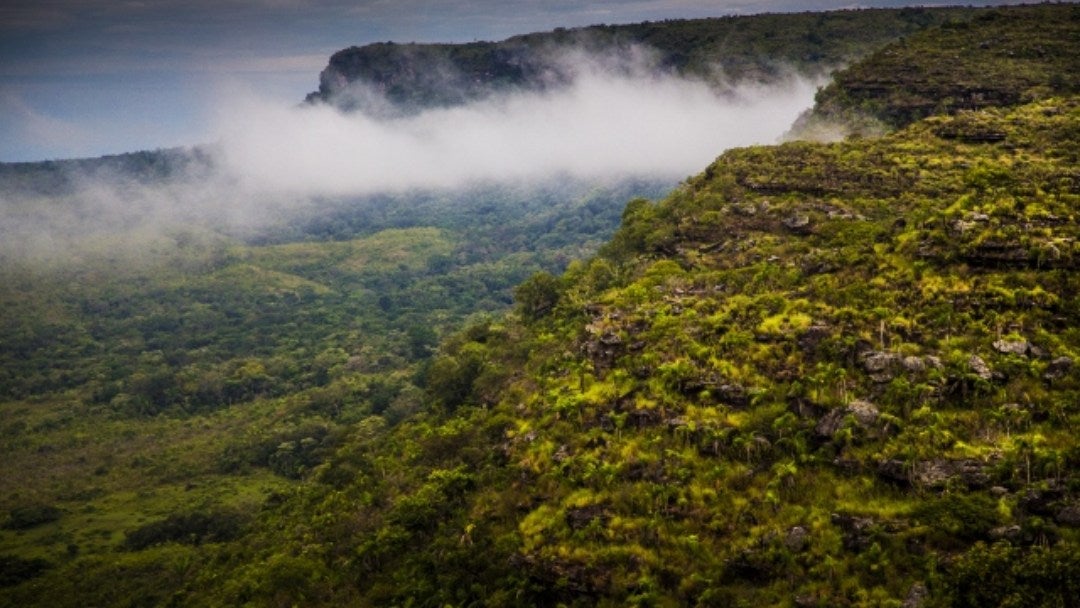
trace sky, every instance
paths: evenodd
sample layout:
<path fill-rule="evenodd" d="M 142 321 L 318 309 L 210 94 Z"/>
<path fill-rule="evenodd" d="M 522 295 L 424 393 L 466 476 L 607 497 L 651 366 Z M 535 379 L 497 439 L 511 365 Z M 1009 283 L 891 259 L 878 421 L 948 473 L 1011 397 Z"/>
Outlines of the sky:
<path fill-rule="evenodd" d="M 213 140 L 220 129 L 220 106 L 238 91 L 282 107 L 293 106 L 318 87 L 318 73 L 335 50 L 377 41 L 414 42 L 461 42 L 502 39 L 516 34 L 601 23 L 628 23 L 650 20 L 845 8 L 900 6 L 917 3 L 900 1 L 792 0 L 613 0 L 589 1 L 555 0 L 7 0 L 0 5 L 0 163 L 80 157 L 198 144 Z M 956 3 L 925 1 L 921 6 Z M 996 4 L 966 0 L 964 4 Z"/>

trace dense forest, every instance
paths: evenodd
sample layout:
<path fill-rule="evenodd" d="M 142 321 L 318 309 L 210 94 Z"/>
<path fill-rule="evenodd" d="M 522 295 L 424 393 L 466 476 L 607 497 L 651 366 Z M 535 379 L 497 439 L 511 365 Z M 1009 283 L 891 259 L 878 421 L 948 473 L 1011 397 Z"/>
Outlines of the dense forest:
<path fill-rule="evenodd" d="M 654 46 L 663 65 L 691 72 L 733 44 L 753 70 L 811 56 L 822 71 L 851 58 L 791 133 L 808 137 L 841 125 L 858 135 L 828 144 L 803 141 L 731 150 L 677 187 L 647 181 L 517 187 L 493 183 L 455 192 L 415 192 L 319 202 L 317 208 L 240 232 L 193 224 L 160 234 L 105 236 L 85 244 L 73 259 L 36 261 L 0 248 L 0 453 L 0 606 L 385 606 L 1068 606 L 1080 593 L 1080 249 L 1080 103 L 1073 74 L 1080 73 L 1080 8 L 1069 4 L 993 9 L 851 11 L 567 30 L 478 45 L 423 47 L 409 61 L 444 62 L 567 38 Z M 212 152 L 163 151 L 94 160 L 0 166 L 0 179 L 36 205 L 68 205 L 78 176 L 101 171 L 151 183 L 212 166 Z M 331 68 L 348 58 L 388 50 L 380 45 L 335 54 Z M 412 83 L 400 90 L 405 107 L 429 93 Z M 393 48 L 386 73 L 402 73 Z"/>

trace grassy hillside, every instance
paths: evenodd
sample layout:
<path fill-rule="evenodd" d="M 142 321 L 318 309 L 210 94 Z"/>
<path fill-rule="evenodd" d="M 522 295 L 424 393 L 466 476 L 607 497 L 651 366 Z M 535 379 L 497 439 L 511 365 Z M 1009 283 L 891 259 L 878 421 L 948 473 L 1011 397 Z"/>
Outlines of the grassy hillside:
<path fill-rule="evenodd" d="M 102 578 L 68 597 L 79 603 L 112 589 L 117 551 L 144 549 L 164 540 L 196 546 L 235 539 L 266 500 L 289 493 L 337 448 L 356 423 L 376 413 L 391 426 L 423 406 L 423 391 L 415 385 L 440 337 L 474 316 L 502 312 L 512 303 L 512 287 L 539 269 L 555 270 L 597 248 L 613 229 L 626 196 L 658 190 L 653 184 L 622 183 L 608 188 L 569 184 L 544 188 L 482 187 L 459 193 L 429 193 L 326 202 L 319 216 L 292 216 L 288 225 L 271 224 L 242 238 L 193 225 L 85 238 L 40 261 L 6 249 L 0 257 L 0 407 L 5 465 L 0 476 L 0 599 L 9 587 L 47 572 L 49 586 L 68 576 L 69 568 L 101 568 Z M 27 208 L 70 205 L 68 188 L 89 173 L 112 172 L 108 161 L 8 167 L 33 198 L 20 199 Z M 144 580 L 104 604 L 160 590 Z"/>

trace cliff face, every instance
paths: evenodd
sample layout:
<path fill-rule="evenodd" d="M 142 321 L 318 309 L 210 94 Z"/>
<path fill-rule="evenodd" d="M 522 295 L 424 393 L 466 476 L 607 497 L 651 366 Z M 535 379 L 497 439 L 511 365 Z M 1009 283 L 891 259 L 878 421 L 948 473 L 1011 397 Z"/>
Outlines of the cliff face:
<path fill-rule="evenodd" d="M 901 36 L 952 19 L 968 19 L 973 13 L 972 9 L 907 9 L 751 16 L 612 26 L 603 25 L 519 36 L 502 41 L 464 44 L 405 44 L 379 43 L 346 49 L 334 54 L 320 77 L 320 89 L 307 97 L 309 102 L 332 102 L 346 109 L 373 109 L 372 93 L 390 102 L 397 110 L 459 104 L 505 90 L 540 90 L 566 83 L 573 77 L 575 68 L 570 56 L 587 55 L 603 59 L 620 58 L 613 66 L 626 69 L 625 58 L 644 53 L 645 65 L 654 70 L 708 79 L 718 86 L 743 81 L 766 82 L 794 71 L 816 74 L 831 70 Z"/>
<path fill-rule="evenodd" d="M 423 107 L 458 104 L 481 97 L 492 90 L 509 87 L 535 88 L 544 85 L 548 78 L 562 79 L 567 77 L 523 45 L 499 45 L 488 43 L 477 43 L 466 45 L 432 45 L 380 43 L 343 50 L 333 55 L 328 66 L 320 75 L 320 90 L 308 96 L 308 100 L 334 101 L 347 108 L 357 104 L 358 100 L 345 98 L 351 85 L 364 85 L 399 107 L 419 106 Z M 553 71 L 545 76 L 545 71 Z"/>

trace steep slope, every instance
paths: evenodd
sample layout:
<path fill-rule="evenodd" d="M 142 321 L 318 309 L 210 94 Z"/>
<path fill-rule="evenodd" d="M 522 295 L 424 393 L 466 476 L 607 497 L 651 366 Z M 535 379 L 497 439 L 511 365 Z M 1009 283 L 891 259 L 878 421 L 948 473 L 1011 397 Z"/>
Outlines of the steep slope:
<path fill-rule="evenodd" d="M 818 93 L 816 108 L 795 129 L 797 135 L 807 133 L 816 126 L 842 124 L 864 134 L 903 126 L 931 114 L 1020 104 L 1055 95 L 1076 94 L 1080 89 L 1080 34 L 1080 6 L 1073 4 L 1045 4 L 1030 6 L 997 8 L 980 13 L 970 21 L 950 21 L 940 28 L 927 29 L 874 52 L 863 61 L 836 73 L 833 82 Z"/>
<path fill-rule="evenodd" d="M 550 346 L 529 364 L 532 376 L 503 406 L 516 413 L 508 459 L 519 474 L 516 549 L 518 563 L 554 597 L 641 598 L 700 604 L 864 605 L 925 594 L 970 605 L 991 605 L 1011 597 L 1031 606 L 1073 598 L 1080 560 L 1077 541 L 1078 392 L 1078 196 L 1075 179 L 1080 108 L 1074 98 L 977 117 L 1005 134 L 1001 142 L 973 144 L 954 140 L 950 133 L 974 116 L 932 120 L 880 141 L 823 147 L 799 144 L 731 152 L 661 206 L 632 205 L 608 254 L 566 275 L 557 316 L 537 322 L 533 339 Z M 1012 560 L 1012 570 L 991 584 L 981 576 Z M 603 289 L 610 275 L 629 277 Z"/>
<path fill-rule="evenodd" d="M 122 599 L 154 605 L 178 589 L 156 561 L 164 554 L 171 570 L 183 555 L 195 564 L 248 529 L 267 497 L 294 492 L 314 466 L 330 458 L 357 421 L 376 413 L 390 425 L 423 406 L 416 378 L 441 335 L 458 329 L 470 317 L 504 311 L 512 304 L 512 286 L 542 268 L 557 271 L 569 260 L 595 251 L 617 225 L 621 204 L 634 192 L 648 192 L 650 185 L 628 183 L 601 188 L 566 182 L 546 187 L 487 186 L 456 193 L 413 193 L 327 203 L 317 217 L 301 216 L 286 228 L 262 229 L 246 243 L 199 226 L 176 223 L 165 229 L 87 234 L 86 226 L 72 222 L 74 243 L 59 238 L 51 245 L 55 258 L 39 263 L 16 252 L 18 240 L 5 240 L 0 257 L 0 449 L 5 465 L 0 471 L 0 605 L 117 605 Z M 136 181 L 144 164 L 137 155 L 132 163 L 86 161 L 14 168 L 38 198 L 26 198 L 30 211 L 73 204 L 64 192 L 86 173 L 121 173 Z M 38 577 L 33 583 L 58 591 L 27 596 L 7 589 Z M 77 580 L 78 589 L 64 591 L 63 580 Z M 118 574 L 132 570 L 146 571 L 146 578 Z"/>
<path fill-rule="evenodd" d="M 661 204 L 631 202 L 619 233 L 599 256 L 557 278 L 539 274 L 518 289 L 520 319 L 476 325 L 443 345 L 425 378 L 434 408 L 388 431 L 377 416 L 357 425 L 304 491 L 265 509 L 244 545 L 224 549 L 212 570 L 192 575 L 187 588 L 194 603 L 505 605 L 1062 606 L 1080 591 L 1080 451 L 1073 431 L 1080 422 L 1080 257 L 1076 169 L 1080 151 L 1080 99 L 1060 98 L 1020 107 L 928 119 L 885 138 L 827 145 L 798 143 L 731 151 Z M 997 141 L 963 141 L 952 134 L 972 121 L 1003 134 Z"/>
<path fill-rule="evenodd" d="M 606 61 L 612 69 L 633 69 L 637 60 L 657 70 L 713 81 L 716 85 L 773 81 L 791 73 L 820 74 L 859 57 L 896 38 L 953 19 L 968 19 L 976 11 L 962 8 L 936 9 L 911 8 L 895 10 L 872 10 L 795 14 L 772 14 L 712 19 L 683 20 L 625 25 L 603 25 L 518 36 L 499 42 L 478 42 L 466 44 L 407 44 L 379 43 L 346 49 L 334 54 L 320 77 L 320 89 L 308 96 L 308 101 L 331 102 L 344 107 L 373 109 L 369 95 L 373 90 L 399 108 L 412 109 L 461 103 L 506 90 L 541 90 L 569 82 L 584 55 Z"/>

